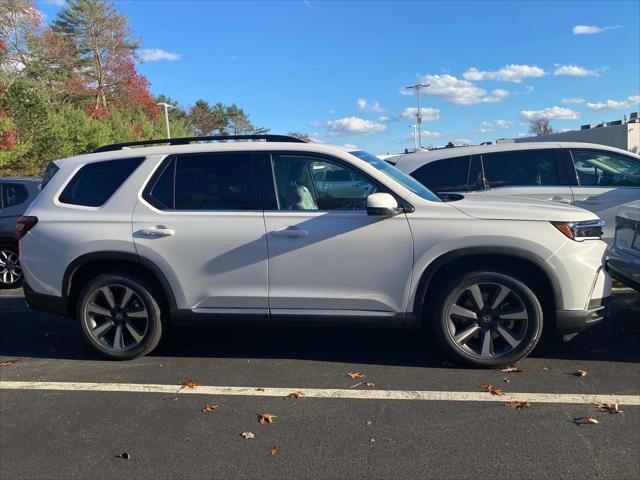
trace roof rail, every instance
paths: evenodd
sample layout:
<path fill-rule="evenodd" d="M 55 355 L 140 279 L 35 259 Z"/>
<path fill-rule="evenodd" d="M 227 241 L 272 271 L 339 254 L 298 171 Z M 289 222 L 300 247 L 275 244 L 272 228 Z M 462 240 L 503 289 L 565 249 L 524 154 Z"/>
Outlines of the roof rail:
<path fill-rule="evenodd" d="M 124 148 L 131 147 L 151 145 L 186 145 L 195 142 L 211 141 L 230 140 L 263 140 L 269 142 L 308 143 L 296 137 L 284 135 L 258 134 L 254 135 L 225 135 L 211 136 L 185 137 L 166 139 L 159 139 L 140 141 L 126 142 L 102 146 L 92 151 L 92 153 L 96 153 L 120 150 Z"/>

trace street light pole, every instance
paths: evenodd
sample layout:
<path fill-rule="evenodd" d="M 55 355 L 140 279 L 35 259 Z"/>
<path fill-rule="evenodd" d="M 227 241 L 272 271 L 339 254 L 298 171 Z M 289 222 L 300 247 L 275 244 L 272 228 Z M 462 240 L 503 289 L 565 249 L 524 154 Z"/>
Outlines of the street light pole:
<path fill-rule="evenodd" d="M 168 113 L 168 109 L 171 108 L 176 108 L 169 104 L 164 102 L 161 102 L 156 104 L 164 108 L 165 125 L 166 124 L 167 139 L 171 139 L 170 133 L 170 129 Z"/>
<path fill-rule="evenodd" d="M 417 130 L 417 125 L 416 124 L 408 126 L 413 129 L 413 136 L 414 144 L 414 148 L 416 151 L 418 147 Z"/>
<path fill-rule="evenodd" d="M 417 108 L 416 119 L 418 135 L 418 146 L 422 149 L 422 126 L 421 128 L 422 120 L 420 99 L 421 89 L 431 86 L 428 84 L 417 83 L 406 87 L 406 89 L 415 90 L 417 98 Z"/>

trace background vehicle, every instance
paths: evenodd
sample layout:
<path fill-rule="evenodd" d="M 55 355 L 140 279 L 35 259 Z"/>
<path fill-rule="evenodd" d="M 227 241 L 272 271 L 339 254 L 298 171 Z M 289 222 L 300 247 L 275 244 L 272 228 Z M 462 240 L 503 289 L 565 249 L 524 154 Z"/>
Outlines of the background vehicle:
<path fill-rule="evenodd" d="M 533 198 L 578 206 L 593 212 L 606 222 L 603 239 L 609 243 L 613 241 L 616 210 L 620 205 L 640 198 L 640 156 L 626 151 L 601 145 L 582 143 L 557 143 L 538 142 L 523 144 L 503 144 L 448 148 L 402 155 L 392 158 L 398 168 L 410 174 L 434 192 L 454 192 L 471 195 L 501 195 Z"/>
<path fill-rule="evenodd" d="M 640 200 L 626 204 L 619 208 L 615 218 L 615 237 L 613 243 L 607 253 L 607 269 L 613 277 L 640 292 Z"/>
<path fill-rule="evenodd" d="M 473 366 L 496 366 L 511 363 L 528 354 L 539 341 L 543 326 L 562 334 L 573 334 L 603 319 L 611 282 L 601 266 L 606 244 L 598 240 L 602 232 L 596 215 L 581 209 L 531 200 L 479 199 L 445 203 L 414 179 L 367 152 L 348 153 L 326 145 L 304 143 L 289 137 L 261 135 L 213 137 L 226 143 L 189 145 L 186 139 L 163 140 L 168 146 L 120 150 L 123 145 L 101 148 L 100 152 L 54 162 L 49 181 L 19 223 L 21 258 L 26 279 L 25 296 L 31 307 L 77 318 L 88 341 L 97 350 L 113 358 L 131 358 L 148 353 L 157 345 L 166 324 L 196 323 L 280 325 L 375 325 L 388 328 L 429 328 L 451 356 Z M 323 192 L 314 171 L 344 172 L 352 181 L 352 187 Z M 233 139 L 261 139 L 267 142 L 228 142 Z"/>
<path fill-rule="evenodd" d="M 18 260 L 18 242 L 16 236 L 16 222 L 39 192 L 40 179 L 30 178 L 0 177 L 0 288 L 16 288 L 20 286 L 22 281 L 22 272 Z"/>

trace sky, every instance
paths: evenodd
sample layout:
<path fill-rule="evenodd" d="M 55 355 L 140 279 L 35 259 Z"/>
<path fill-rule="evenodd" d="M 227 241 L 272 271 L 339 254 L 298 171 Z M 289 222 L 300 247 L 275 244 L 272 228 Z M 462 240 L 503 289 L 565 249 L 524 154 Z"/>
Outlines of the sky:
<path fill-rule="evenodd" d="M 406 2 L 362 1 L 340 2 L 318 1 L 240 2 L 132 0 L 114 2 L 117 9 L 129 18 L 130 27 L 142 43 L 140 71 L 149 78 L 153 94 L 166 94 L 187 108 L 200 98 L 211 102 L 236 103 L 247 111 L 255 126 L 271 128 L 271 133 L 304 132 L 318 141 L 370 150 L 375 153 L 397 152 L 414 145 L 411 125 L 415 123 L 416 97 L 403 87 L 420 81 L 431 85 L 422 92 L 423 146 L 439 146 L 458 139 L 476 143 L 526 135 L 530 119 L 548 118 L 554 130 L 579 129 L 582 124 L 616 120 L 640 108 L 640 1 L 590 1 Z M 62 0 L 37 0 L 37 6 L 52 20 Z"/>

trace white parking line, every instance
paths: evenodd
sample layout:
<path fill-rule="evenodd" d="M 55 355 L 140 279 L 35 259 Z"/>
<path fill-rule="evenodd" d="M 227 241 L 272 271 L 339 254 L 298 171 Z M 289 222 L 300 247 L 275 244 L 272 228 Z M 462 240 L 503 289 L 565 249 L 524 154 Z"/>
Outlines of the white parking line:
<path fill-rule="evenodd" d="M 604 403 L 617 403 L 621 405 L 634 406 L 640 405 L 640 395 L 582 394 L 528 393 L 505 392 L 501 397 L 485 392 L 379 390 L 331 389 L 300 388 L 296 387 L 286 388 L 215 386 L 197 386 L 193 388 L 183 388 L 179 385 L 153 384 L 50 382 L 0 381 L 0 390 L 30 390 L 81 391 L 148 393 L 235 396 L 262 397 L 284 397 L 299 390 L 303 392 L 305 398 L 345 399 L 447 401 L 482 402 L 526 401 L 536 403 L 579 404 Z"/>

